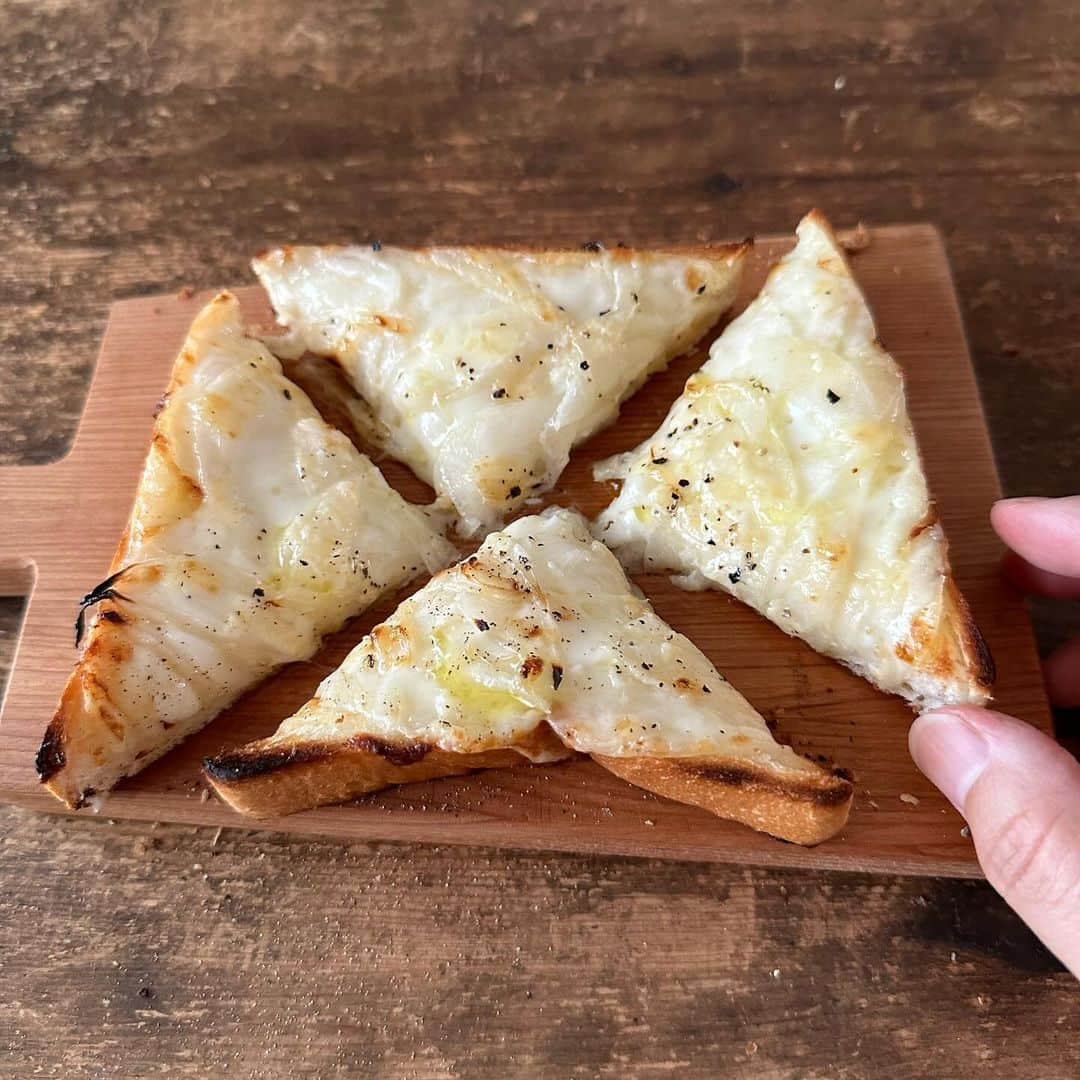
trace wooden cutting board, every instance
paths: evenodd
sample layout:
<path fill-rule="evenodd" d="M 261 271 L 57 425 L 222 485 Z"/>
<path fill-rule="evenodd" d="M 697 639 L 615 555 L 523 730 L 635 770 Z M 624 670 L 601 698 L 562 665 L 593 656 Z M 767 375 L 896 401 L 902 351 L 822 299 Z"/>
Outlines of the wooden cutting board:
<path fill-rule="evenodd" d="M 798 750 L 828 755 L 855 774 L 857 797 L 844 833 L 813 851 L 786 844 L 634 788 L 589 762 L 502 770 L 396 789 L 344 806 L 325 808 L 262 824 L 268 829 L 351 838 L 469 844 L 857 870 L 975 876 L 979 871 L 961 820 L 915 769 L 906 750 L 909 709 L 784 634 L 730 597 L 681 592 L 660 576 L 637 579 L 664 619 L 691 637 Z M 0 594 L 31 594 L 0 726 L 0 798 L 38 809 L 63 813 L 64 807 L 38 785 L 33 766 L 37 746 L 74 659 L 73 624 L 78 599 L 104 576 L 125 522 L 150 433 L 153 411 L 188 325 L 205 296 L 130 299 L 113 305 L 83 420 L 70 456 L 51 466 L 0 469 L 0 500 L 6 526 L 0 539 Z M 1030 624 L 1022 601 L 998 580 L 1000 548 L 988 524 L 988 509 L 1000 490 L 943 244 L 935 228 L 920 225 L 873 229 L 869 247 L 855 257 L 855 270 L 875 310 L 882 339 L 907 373 L 910 408 L 950 541 L 956 575 L 998 662 L 998 706 L 1050 731 L 1050 720 Z M 295 664 L 254 691 L 197 736 L 115 791 L 104 810 L 108 817 L 252 827 L 202 788 L 198 764 L 209 753 L 269 733 L 304 700 L 368 629 L 393 609 L 395 597 L 329 640 L 314 662 Z M 611 489 L 590 480 L 592 461 L 635 445 L 654 430 L 687 377 L 703 361 L 703 349 L 652 380 L 625 408 L 618 423 L 578 450 L 552 500 L 593 515 L 607 502 Z M 768 265 L 791 245 L 788 237 L 759 241 L 746 274 L 741 307 L 758 289 Z M 389 479 L 409 498 L 424 498 L 425 488 L 394 462 L 385 464 Z M 246 287 L 237 292 L 254 323 L 271 318 L 260 289 Z"/>

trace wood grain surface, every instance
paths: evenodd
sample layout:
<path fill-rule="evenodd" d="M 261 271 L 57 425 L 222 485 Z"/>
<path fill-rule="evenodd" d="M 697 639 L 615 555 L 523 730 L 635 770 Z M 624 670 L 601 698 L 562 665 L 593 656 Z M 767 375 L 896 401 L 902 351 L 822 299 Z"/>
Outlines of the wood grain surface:
<path fill-rule="evenodd" d="M 819 204 L 841 223 L 933 220 L 946 238 L 1006 493 L 1064 494 L 1077 487 L 1080 424 L 1075 263 L 1079 226 L 1080 66 L 1075 5 L 1067 0 L 926 0 L 922 3 L 794 0 L 737 5 L 633 0 L 507 4 L 474 0 L 214 4 L 144 0 L 7 0 L 0 7 L 0 460 L 20 464 L 53 462 L 71 442 L 110 303 L 117 298 L 243 280 L 250 251 L 298 239 L 578 241 L 595 235 L 645 244 L 787 230 L 807 205 Z M 625 858 L 508 854 L 469 848 L 352 844 L 217 829 L 60 819 L 3 807 L 0 829 L 0 1075 L 629 1076 L 1052 1078 L 1076 1075 L 1077 987 L 984 884 L 681 864 Z M 1076 607 L 1039 605 L 1037 624 L 1044 649 L 1077 625 Z M 7 664 L 22 604 L 0 600 L 0 658 Z"/>
<path fill-rule="evenodd" d="M 346 807 L 328 807 L 267 822 L 267 828 L 357 839 L 402 839 L 825 868 L 978 875 L 974 849 L 959 816 L 917 770 L 906 751 L 910 709 L 788 636 L 730 597 L 715 592 L 685 593 L 660 574 L 636 579 L 661 615 L 689 637 L 777 728 L 777 735 L 805 753 L 825 755 L 851 772 L 858 792 L 849 822 L 836 838 L 813 850 L 782 843 L 689 806 L 646 795 L 587 760 L 557 767 L 503 770 L 392 789 Z M 85 413 L 71 455 L 50 466 L 0 467 L 0 499 L 23 525 L 0 540 L 0 569 L 33 563 L 36 580 L 0 725 L 0 798 L 55 812 L 64 808 L 38 781 L 33 761 L 74 660 L 71 629 L 79 598 L 105 577 L 129 512 L 154 410 L 191 321 L 212 294 L 124 300 L 113 306 Z M 904 371 L 909 406 L 930 482 L 947 533 L 956 578 L 987 638 L 999 671 L 993 693 L 1000 708 L 1051 728 L 1033 636 L 1021 599 L 999 577 L 1000 544 L 989 525 L 987 510 L 1000 493 L 942 243 L 932 227 L 914 225 L 864 229 L 853 267 L 875 312 L 879 334 Z M 112 792 L 105 811 L 114 817 L 233 826 L 249 822 L 208 793 L 199 772 L 202 759 L 268 734 L 312 696 L 320 682 L 395 604 L 390 598 L 337 635 L 308 663 L 291 665 L 157 763 Z M 649 439 L 706 353 L 707 343 L 654 378 L 623 408 L 618 421 L 576 450 L 548 501 L 594 516 L 610 501 L 613 488 L 591 480 L 592 464 Z M 756 294 L 770 266 L 792 245 L 791 237 L 761 238 L 748 258 L 736 312 Z M 235 289 L 250 323 L 269 326 L 273 317 L 260 287 Z M 432 494 L 404 468 L 383 461 L 388 477 L 408 497 L 427 502 Z M 65 524 L 73 513 L 81 519 L 77 544 Z"/>

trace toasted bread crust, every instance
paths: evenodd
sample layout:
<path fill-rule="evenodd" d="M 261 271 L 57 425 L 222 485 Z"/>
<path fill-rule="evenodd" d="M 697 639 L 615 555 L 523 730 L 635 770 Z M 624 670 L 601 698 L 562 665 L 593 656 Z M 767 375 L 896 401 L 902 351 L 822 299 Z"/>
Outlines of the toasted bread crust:
<path fill-rule="evenodd" d="M 204 761 L 203 774 L 220 797 L 236 811 L 258 818 L 286 815 L 323 805 L 343 802 L 390 786 L 470 773 L 481 769 L 511 767 L 529 763 L 530 757 L 512 748 L 470 753 L 447 751 L 421 741 L 395 742 L 364 734 L 340 743 L 271 738 L 254 742 Z M 528 750 L 566 757 L 572 755 L 545 723 L 537 728 Z"/>
<path fill-rule="evenodd" d="M 702 807 L 721 817 L 737 821 L 778 838 L 803 845 L 815 845 L 835 835 L 846 824 L 853 796 L 853 784 L 842 772 L 822 769 L 797 776 L 782 775 L 735 758 L 709 757 L 677 758 L 641 757 L 613 757 L 593 754 L 594 761 L 632 784 L 680 802 Z"/>
<path fill-rule="evenodd" d="M 991 690 L 997 674 L 995 661 L 986 641 L 974 620 L 967 602 L 951 574 L 945 582 L 946 596 L 945 620 L 953 632 L 962 661 L 959 665 L 959 674 L 967 676 L 973 698 L 981 697 L 984 704 L 992 699 Z"/>
<path fill-rule="evenodd" d="M 254 261 L 261 261 L 276 255 L 289 262 L 298 248 L 318 248 L 325 251 L 337 251 L 352 247 L 372 246 L 376 251 L 385 247 L 415 253 L 426 253 L 447 250 L 467 251 L 478 254 L 496 253 L 527 254 L 556 256 L 578 254 L 583 250 L 591 250 L 588 244 L 561 248 L 530 245 L 526 243 L 514 243 L 483 245 L 417 245 L 381 244 L 376 248 L 372 245 L 357 245 L 336 243 L 324 244 L 288 245 L 260 250 L 254 257 Z M 738 242 L 707 243 L 638 248 L 619 245 L 608 247 L 602 245 L 597 254 L 606 252 L 620 258 L 630 258 L 639 253 L 647 255 L 675 255 L 689 257 L 698 257 L 715 261 L 723 259 L 731 261 L 741 257 L 754 247 L 753 236 Z"/>
<path fill-rule="evenodd" d="M 98 621 L 93 640 L 80 657 L 66 683 L 58 707 L 47 728 L 35 762 L 41 782 L 72 810 L 82 808 L 97 791 L 81 779 L 88 775 L 100 776 L 103 787 L 110 787 L 124 772 L 113 774 L 105 749 L 117 740 L 110 725 L 114 708 L 106 690 L 121 660 L 127 638 L 115 630 L 126 622 L 123 612 L 104 588 L 116 584 L 128 569 L 134 532 L 144 526 L 140 519 L 146 512 L 141 488 L 150 483 L 156 487 L 156 499 L 171 507 L 194 507 L 203 497 L 196 483 L 182 471 L 168 442 L 160 416 L 170 395 L 189 381 L 195 361 L 186 342 L 171 370 L 169 383 L 156 411 L 151 441 L 142 468 L 134 503 L 109 566 L 109 575 L 84 600 L 76 627 L 77 639 L 82 638 L 83 612 L 89 599 L 100 595 L 104 602 L 97 602 Z M 136 768 L 141 770 L 181 739 L 164 740 L 158 753 L 139 759 Z M 237 303 L 232 293 L 220 291 L 210 303 L 214 308 Z M 189 337 L 206 313 L 205 308 L 189 332 Z M 72 745 L 77 732 L 79 745 Z"/>

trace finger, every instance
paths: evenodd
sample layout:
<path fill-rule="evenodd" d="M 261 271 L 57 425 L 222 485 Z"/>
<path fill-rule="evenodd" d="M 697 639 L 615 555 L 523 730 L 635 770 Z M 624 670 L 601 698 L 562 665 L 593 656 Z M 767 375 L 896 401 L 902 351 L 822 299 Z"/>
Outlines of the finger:
<path fill-rule="evenodd" d="M 1052 703 L 1061 708 L 1080 708 L 1080 638 L 1076 638 L 1060 646 L 1044 663 L 1044 673 L 1048 694 Z"/>
<path fill-rule="evenodd" d="M 1035 566 L 1052 573 L 1072 577 L 1080 577 L 1080 495 L 1060 498 L 1017 498 L 998 501 L 991 509 L 991 521 L 998 534 L 1007 545 Z"/>
<path fill-rule="evenodd" d="M 1058 598 L 1080 598 L 1080 577 L 1075 578 L 1050 572 L 1033 565 L 1011 550 L 1004 557 L 1002 563 L 1003 573 L 1012 584 L 1026 594 L 1042 595 Z"/>
<path fill-rule="evenodd" d="M 957 707 L 924 714 L 913 723 L 909 738 L 911 752 L 920 769 L 937 785 L 968 821 L 982 868 L 991 884 L 1074 974 L 1080 975 L 1080 765 L 1069 753 L 1035 728 L 999 713 L 971 707 Z"/>

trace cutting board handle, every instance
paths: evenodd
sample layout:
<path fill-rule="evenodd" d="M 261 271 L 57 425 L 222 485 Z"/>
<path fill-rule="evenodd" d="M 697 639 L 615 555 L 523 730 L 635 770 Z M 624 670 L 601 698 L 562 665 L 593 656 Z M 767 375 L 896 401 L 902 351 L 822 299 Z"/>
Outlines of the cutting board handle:
<path fill-rule="evenodd" d="M 27 596 L 32 592 L 36 575 L 36 559 L 42 530 L 56 528 L 57 522 L 53 512 L 58 503 L 57 492 L 63 490 L 62 480 L 68 458 L 44 465 L 0 466 L 0 596 Z"/>

